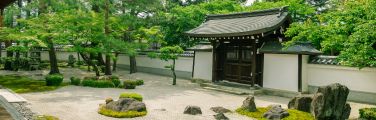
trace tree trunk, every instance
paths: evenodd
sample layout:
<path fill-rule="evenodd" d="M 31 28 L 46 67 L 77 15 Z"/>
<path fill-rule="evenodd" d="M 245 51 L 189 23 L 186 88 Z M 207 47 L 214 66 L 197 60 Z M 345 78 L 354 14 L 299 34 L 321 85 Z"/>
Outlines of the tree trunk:
<path fill-rule="evenodd" d="M 20 52 L 18 49 L 16 52 L 14 64 L 14 69 L 13 67 L 14 71 L 18 71 L 20 67 Z M 17 43 L 17 47 L 19 44 L 20 43 Z"/>
<path fill-rule="evenodd" d="M 93 63 L 91 59 L 86 55 L 82 53 L 79 54 L 82 56 L 82 57 L 84 61 L 85 61 L 88 66 L 88 70 L 90 71 L 90 66 L 93 66 L 94 71 L 96 72 L 96 76 L 99 77 L 100 76 L 100 72 L 98 68 L 95 63 Z"/>
<path fill-rule="evenodd" d="M 108 37 L 110 33 L 109 24 L 109 0 L 106 0 L 105 3 L 105 26 L 104 26 L 106 37 L 107 35 L 106 39 Z M 111 66 L 111 55 L 110 57 L 111 52 L 109 52 L 108 54 L 107 52 L 105 59 L 106 59 L 105 63 L 106 61 L 105 66 L 105 75 L 112 75 Z"/>
<path fill-rule="evenodd" d="M 119 54 L 117 51 L 115 54 L 115 59 L 113 59 L 113 71 L 116 71 L 117 69 L 117 61 Z"/>
<path fill-rule="evenodd" d="M 111 66 L 111 56 L 110 55 L 106 55 L 106 59 L 105 70 L 105 75 L 112 75 Z"/>
<path fill-rule="evenodd" d="M 136 73 L 137 72 L 137 68 L 136 57 L 134 56 L 129 56 L 130 62 L 130 74 Z"/>
<path fill-rule="evenodd" d="M 173 85 L 176 85 L 176 79 L 175 66 L 176 60 L 173 60 L 173 64 L 171 68 L 171 69 L 173 73 Z"/>
<path fill-rule="evenodd" d="M 57 62 L 56 52 L 55 50 L 53 40 L 52 42 L 51 38 L 48 38 L 47 42 L 49 47 L 49 52 L 48 50 L 49 54 L 50 68 L 50 73 L 48 74 L 60 74 L 58 66 L 58 60 Z"/>
<path fill-rule="evenodd" d="M 6 51 L 7 55 L 7 60 L 5 62 L 4 69 L 7 70 L 12 70 L 12 61 L 9 60 L 9 58 L 13 58 L 13 52 L 11 51 Z M 12 42 L 10 41 L 6 41 L 5 44 L 5 49 L 12 46 Z"/>

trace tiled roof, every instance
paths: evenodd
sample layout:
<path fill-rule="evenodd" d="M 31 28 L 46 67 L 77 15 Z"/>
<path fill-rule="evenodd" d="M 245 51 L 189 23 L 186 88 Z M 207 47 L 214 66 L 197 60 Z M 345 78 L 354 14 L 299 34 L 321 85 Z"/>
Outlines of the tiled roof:
<path fill-rule="evenodd" d="M 260 49 L 260 52 L 263 53 L 281 54 L 299 54 L 310 55 L 314 55 L 323 54 L 318 50 L 314 48 L 311 43 L 307 42 L 298 42 L 293 45 L 286 48 L 278 41 L 268 41 L 270 42 L 265 42 Z"/>
<path fill-rule="evenodd" d="M 189 36 L 194 37 L 218 37 L 239 36 L 252 35 L 256 34 L 260 34 L 275 30 L 279 28 L 289 17 L 287 10 L 287 7 L 281 7 L 283 8 L 278 8 L 258 11 L 241 13 L 230 14 L 218 15 L 208 15 L 206 21 L 198 27 L 185 33 Z"/>
<path fill-rule="evenodd" d="M 314 64 L 319 64 L 334 65 L 340 65 L 340 64 L 337 59 L 337 56 L 329 56 L 319 55 L 321 56 L 317 56 L 311 57 L 309 63 Z"/>

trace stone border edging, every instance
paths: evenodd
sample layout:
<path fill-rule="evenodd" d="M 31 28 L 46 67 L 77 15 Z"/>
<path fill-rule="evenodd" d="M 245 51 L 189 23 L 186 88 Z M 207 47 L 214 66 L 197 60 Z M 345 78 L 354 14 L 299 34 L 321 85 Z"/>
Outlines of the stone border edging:
<path fill-rule="evenodd" d="M 6 110 L 11 115 L 13 119 L 18 120 L 26 120 L 16 109 L 14 106 L 7 102 L 7 100 L 2 96 L 0 96 L 0 105 L 2 105 Z"/>

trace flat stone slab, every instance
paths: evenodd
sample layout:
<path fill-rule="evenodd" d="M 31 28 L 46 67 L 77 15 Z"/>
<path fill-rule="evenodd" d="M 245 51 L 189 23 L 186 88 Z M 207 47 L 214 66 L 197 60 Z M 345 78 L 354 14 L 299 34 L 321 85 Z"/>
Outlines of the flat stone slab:
<path fill-rule="evenodd" d="M 16 103 L 23 102 L 27 102 L 27 100 L 19 95 L 10 91 L 6 89 L 0 89 L 0 96 L 4 97 L 9 103 Z"/>

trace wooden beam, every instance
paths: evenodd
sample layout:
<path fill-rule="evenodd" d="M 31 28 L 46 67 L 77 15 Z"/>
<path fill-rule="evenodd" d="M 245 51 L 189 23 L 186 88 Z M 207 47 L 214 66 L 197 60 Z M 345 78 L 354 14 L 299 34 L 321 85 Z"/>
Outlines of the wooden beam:
<path fill-rule="evenodd" d="M 298 57 L 298 92 L 302 92 L 302 54 L 299 54 Z"/>
<path fill-rule="evenodd" d="M 213 63 L 212 68 L 212 82 L 216 82 L 218 81 L 217 76 L 217 63 L 218 65 L 217 60 L 217 44 L 219 44 L 215 41 L 212 41 L 213 50 L 212 48 L 213 57 L 212 62 L 213 62 L 212 65 Z"/>
<path fill-rule="evenodd" d="M 251 85 L 254 86 L 256 80 L 257 74 L 257 67 L 256 69 L 257 65 L 257 47 L 256 40 L 251 40 L 252 48 L 252 64 L 251 68 L 252 66 L 251 70 L 252 68 L 251 76 L 252 78 Z"/>

